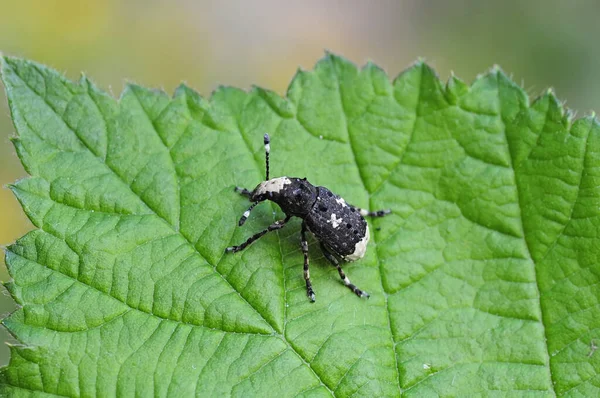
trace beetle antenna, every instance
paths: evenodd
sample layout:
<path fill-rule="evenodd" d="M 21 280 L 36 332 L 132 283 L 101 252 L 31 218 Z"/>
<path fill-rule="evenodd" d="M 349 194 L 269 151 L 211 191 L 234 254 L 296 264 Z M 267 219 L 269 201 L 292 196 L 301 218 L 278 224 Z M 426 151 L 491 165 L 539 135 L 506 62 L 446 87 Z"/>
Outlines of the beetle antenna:
<path fill-rule="evenodd" d="M 270 143 L 270 138 L 268 134 L 269 133 L 265 133 L 264 138 L 265 155 L 266 163 L 266 179 L 268 182 L 269 178 L 269 163 Z"/>
<path fill-rule="evenodd" d="M 250 213 L 255 206 L 261 202 L 254 202 L 243 214 L 238 223 L 239 226 L 241 226 L 245 223 L 248 218 L 250 214 Z"/>

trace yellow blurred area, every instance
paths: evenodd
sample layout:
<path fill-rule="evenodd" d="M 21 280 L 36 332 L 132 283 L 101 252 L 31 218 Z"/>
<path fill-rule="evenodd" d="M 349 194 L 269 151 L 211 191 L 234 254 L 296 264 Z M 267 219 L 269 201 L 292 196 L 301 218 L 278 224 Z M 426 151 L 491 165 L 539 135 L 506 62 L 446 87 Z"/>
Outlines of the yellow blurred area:
<path fill-rule="evenodd" d="M 419 57 L 423 57 L 437 69 L 444 80 L 452 72 L 468 81 L 497 63 L 535 96 L 549 86 L 555 87 L 558 96 L 583 114 L 592 109 L 600 109 L 600 78 L 600 53 L 595 49 L 600 26 L 596 21 L 600 11 L 600 2 L 562 2 L 558 0 L 483 2 L 477 0 L 448 2 L 442 1 L 322 1 L 282 2 L 274 0 L 244 1 L 115 1 L 84 2 L 75 0 L 33 1 L 0 1 L 0 51 L 44 63 L 66 73 L 73 80 L 83 71 L 101 87 L 118 96 L 125 82 L 130 81 L 171 92 L 183 80 L 206 96 L 221 83 L 248 89 L 253 83 L 283 93 L 299 65 L 308 70 L 328 49 L 361 65 L 372 59 L 393 77 Z M 25 176 L 8 137 L 15 135 L 3 91 L 0 95 L 0 184 L 5 185 Z M 6 246 L 32 228 L 9 190 L 0 189 L 0 245 Z M 8 313 L 14 306 L 8 294 L 0 295 L 0 313 Z M 7 362 L 8 350 L 0 344 L 0 365 Z M 0 276 L 5 282 L 7 275 L 2 261 Z M 7 340 L 7 334 L 2 330 L 0 338 Z"/>

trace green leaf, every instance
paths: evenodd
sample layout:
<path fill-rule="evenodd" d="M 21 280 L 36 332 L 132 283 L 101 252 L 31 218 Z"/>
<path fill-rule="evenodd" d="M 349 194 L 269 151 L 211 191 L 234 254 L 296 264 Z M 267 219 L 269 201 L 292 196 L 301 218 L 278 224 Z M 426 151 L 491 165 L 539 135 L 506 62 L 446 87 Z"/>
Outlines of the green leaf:
<path fill-rule="evenodd" d="M 208 101 L 184 85 L 173 96 L 131 85 L 117 102 L 83 77 L 78 84 L 43 66 L 15 58 L 3 58 L 2 75 L 18 136 L 13 142 L 30 177 L 10 186 L 37 229 L 5 250 L 12 281 L 5 285 L 21 307 L 2 322 L 23 344 L 12 348 L 11 363 L 0 371 L 1 394 L 16 396 L 47 393 L 64 396 L 225 396 L 471 396 L 594 396 L 600 394 L 600 353 L 593 350 L 600 340 L 600 126 L 592 116 L 574 121 L 550 91 L 531 104 L 524 92 L 495 68 L 468 86 L 453 76 L 444 87 L 430 67 L 419 61 L 392 82 L 382 70 L 371 64 L 359 69 L 339 56 L 328 55 L 310 72 L 298 71 L 285 98 L 259 87 L 248 92 L 221 86 Z M 236 223 L 249 202 L 232 191 L 237 184 L 252 188 L 264 177 L 262 134 L 272 135 L 271 174 L 299 176 L 329 188 L 357 206 L 374 209 L 392 208 L 392 215 L 372 221 L 372 239 L 365 259 L 344 266 L 354 283 L 371 293 L 371 300 L 360 300 L 344 287 L 313 241 L 310 246 L 311 274 L 318 302 L 308 302 L 303 281 L 298 219 L 279 232 L 271 233 L 241 253 L 226 256 L 223 250 L 283 216 L 277 206 L 261 205 L 242 229 Z"/>

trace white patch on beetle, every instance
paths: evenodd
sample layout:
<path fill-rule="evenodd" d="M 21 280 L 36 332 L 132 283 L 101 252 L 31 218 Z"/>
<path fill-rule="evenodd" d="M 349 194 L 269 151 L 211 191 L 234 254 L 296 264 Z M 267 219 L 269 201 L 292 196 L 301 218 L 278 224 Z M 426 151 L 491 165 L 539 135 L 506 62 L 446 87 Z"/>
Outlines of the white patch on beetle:
<path fill-rule="evenodd" d="M 336 202 L 342 206 L 343 207 L 347 207 L 347 205 L 344 199 L 340 197 L 338 198 L 336 198 Z"/>
<path fill-rule="evenodd" d="M 346 276 L 343 281 L 346 286 L 350 285 L 351 283 L 348 277 Z"/>
<path fill-rule="evenodd" d="M 270 153 L 270 144 L 266 143 L 268 144 L 265 144 L 265 149 L 266 153 Z"/>
<path fill-rule="evenodd" d="M 286 177 L 278 177 L 261 183 L 256 190 L 256 194 L 264 194 L 270 192 L 275 193 L 279 193 L 283 189 L 285 185 L 291 184 L 291 180 Z"/>
<path fill-rule="evenodd" d="M 344 257 L 345 261 L 355 261 L 362 258 L 364 255 L 370 238 L 370 234 L 368 224 L 366 227 L 365 236 L 355 245 L 355 249 L 353 253 Z"/>
<path fill-rule="evenodd" d="M 333 228 L 338 228 L 342 221 L 342 218 L 336 218 L 336 214 L 332 212 L 330 220 L 326 221 L 332 224 Z"/>
<path fill-rule="evenodd" d="M 361 216 L 365 217 L 366 216 L 369 214 L 369 211 L 364 209 L 360 209 L 360 212 Z"/>

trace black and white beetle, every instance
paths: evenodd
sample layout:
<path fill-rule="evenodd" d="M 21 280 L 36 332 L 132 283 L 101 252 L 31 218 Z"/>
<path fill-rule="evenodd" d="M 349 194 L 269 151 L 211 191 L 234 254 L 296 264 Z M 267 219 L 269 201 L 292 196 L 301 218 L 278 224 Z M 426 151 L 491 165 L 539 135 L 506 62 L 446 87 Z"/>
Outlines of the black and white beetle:
<path fill-rule="evenodd" d="M 264 134 L 264 142 L 266 157 L 266 180 L 262 182 L 252 191 L 239 187 L 235 188 L 236 192 L 248 197 L 252 204 L 243 214 L 239 221 L 239 227 L 244 224 L 253 208 L 259 203 L 268 200 L 277 203 L 286 215 L 285 219 L 277 221 L 264 230 L 254 235 L 238 246 L 227 247 L 226 253 L 234 253 L 242 250 L 269 232 L 282 229 L 293 215 L 303 219 L 301 231 L 301 246 L 304 257 L 304 278 L 306 282 L 307 295 L 311 301 L 315 302 L 315 296 L 310 279 L 306 231 L 312 232 L 318 240 L 325 257 L 336 267 L 344 284 L 360 297 L 369 297 L 369 294 L 352 284 L 342 269 L 337 257 L 347 261 L 356 261 L 364 256 L 370 236 L 368 226 L 363 216 L 381 217 L 390 214 L 390 209 L 371 212 L 350 205 L 342 198 L 324 187 L 319 186 L 315 187 L 304 178 L 280 177 L 269 179 L 269 164 L 270 142 L 269 134 Z"/>

